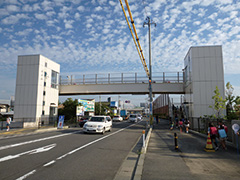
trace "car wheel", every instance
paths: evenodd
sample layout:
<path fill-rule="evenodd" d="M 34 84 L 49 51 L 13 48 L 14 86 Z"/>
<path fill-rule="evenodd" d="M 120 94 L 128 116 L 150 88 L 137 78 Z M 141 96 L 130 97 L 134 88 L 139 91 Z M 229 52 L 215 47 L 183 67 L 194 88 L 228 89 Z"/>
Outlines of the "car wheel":
<path fill-rule="evenodd" d="M 105 132 L 105 127 L 102 132 L 103 135 Z"/>

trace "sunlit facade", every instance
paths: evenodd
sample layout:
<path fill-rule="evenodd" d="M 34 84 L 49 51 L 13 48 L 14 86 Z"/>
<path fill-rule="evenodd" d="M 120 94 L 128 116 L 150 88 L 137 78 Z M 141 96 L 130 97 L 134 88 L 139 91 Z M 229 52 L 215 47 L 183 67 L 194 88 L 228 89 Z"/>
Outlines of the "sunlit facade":
<path fill-rule="evenodd" d="M 18 56 L 18 62 L 16 83 L 15 100 L 14 117 L 14 121 L 19 121 L 24 122 L 24 127 L 36 127 L 42 124 L 48 124 L 50 120 L 52 120 L 57 117 L 57 111 L 59 91 L 59 81 L 60 65 L 45 57 L 41 55 L 26 55 L 22 56 Z"/>

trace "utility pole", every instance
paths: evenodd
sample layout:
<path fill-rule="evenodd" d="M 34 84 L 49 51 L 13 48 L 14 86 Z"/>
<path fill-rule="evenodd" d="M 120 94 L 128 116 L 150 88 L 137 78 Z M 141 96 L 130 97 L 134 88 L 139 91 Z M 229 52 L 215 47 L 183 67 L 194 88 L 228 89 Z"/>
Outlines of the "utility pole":
<path fill-rule="evenodd" d="M 152 103 L 153 99 L 152 94 L 152 67 L 151 52 L 151 24 L 154 24 L 156 28 L 156 23 L 152 21 L 152 23 L 149 16 L 148 18 L 147 16 L 146 21 L 148 21 L 143 23 L 143 28 L 146 25 L 148 25 L 149 35 L 149 74 L 150 72 L 149 79 L 149 92 L 150 106 L 149 111 L 150 109 L 150 122 L 152 125 L 153 121 L 152 120 L 153 116 Z"/>
<path fill-rule="evenodd" d="M 101 95 L 99 95 L 100 106 L 99 111 L 99 115 L 101 115 Z"/>

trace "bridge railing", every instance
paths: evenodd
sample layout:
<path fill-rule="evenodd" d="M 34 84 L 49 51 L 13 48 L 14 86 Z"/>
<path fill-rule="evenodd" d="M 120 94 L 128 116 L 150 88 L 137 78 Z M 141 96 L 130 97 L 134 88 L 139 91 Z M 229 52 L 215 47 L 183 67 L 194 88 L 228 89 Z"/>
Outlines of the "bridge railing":
<path fill-rule="evenodd" d="M 88 74 L 78 75 L 64 76 L 60 76 L 60 85 L 72 85 L 91 84 L 110 84 L 131 83 L 148 83 L 149 80 L 147 76 L 142 74 L 143 73 L 107 73 L 105 74 Z M 152 76 L 152 82 L 155 83 L 183 83 L 183 72 L 160 72 L 158 73 L 153 73 Z"/>

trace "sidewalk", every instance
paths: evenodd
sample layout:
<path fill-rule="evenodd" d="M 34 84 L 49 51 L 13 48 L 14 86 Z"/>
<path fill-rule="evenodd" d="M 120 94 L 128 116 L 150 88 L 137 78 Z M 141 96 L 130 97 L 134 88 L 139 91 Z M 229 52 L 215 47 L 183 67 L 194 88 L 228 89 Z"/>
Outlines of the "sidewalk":
<path fill-rule="evenodd" d="M 0 130 L 0 139 L 6 137 L 12 137 L 16 135 L 32 134 L 37 133 L 49 131 L 52 131 L 57 130 L 57 127 L 54 127 L 44 126 L 38 129 L 39 128 L 17 128 L 11 129 L 11 127 L 9 131 L 6 131 L 6 129 Z M 69 128 L 68 127 L 68 126 L 64 126 L 63 129 Z"/>
<path fill-rule="evenodd" d="M 178 128 L 170 132 L 168 121 L 162 119 L 159 124 L 155 124 L 152 132 L 147 151 L 145 155 L 144 163 L 143 168 L 141 179 L 144 180 L 158 180 L 162 179 L 165 180 L 172 179 L 185 180 L 192 179 L 196 180 L 213 179 L 240 179 L 240 156 L 237 155 L 236 149 L 229 146 L 227 151 L 220 149 L 219 151 L 211 153 L 203 151 L 206 144 L 207 139 L 198 136 L 193 134 L 180 133 Z M 178 136 L 178 143 L 179 149 L 175 151 L 174 134 L 176 132 Z"/>
<path fill-rule="evenodd" d="M 173 132 L 164 130 L 164 127 L 161 122 L 159 124 L 155 125 L 154 126 L 149 143 L 148 147 L 147 152 L 145 155 L 144 165 L 143 170 L 142 176 L 142 180 L 146 180 L 163 179 L 163 180 L 170 179 L 178 179 L 190 180 L 195 179 L 197 178 L 193 175 L 192 175 L 189 169 L 183 161 L 183 160 L 179 154 L 179 153 L 180 152 L 175 150 L 174 139 Z"/>

